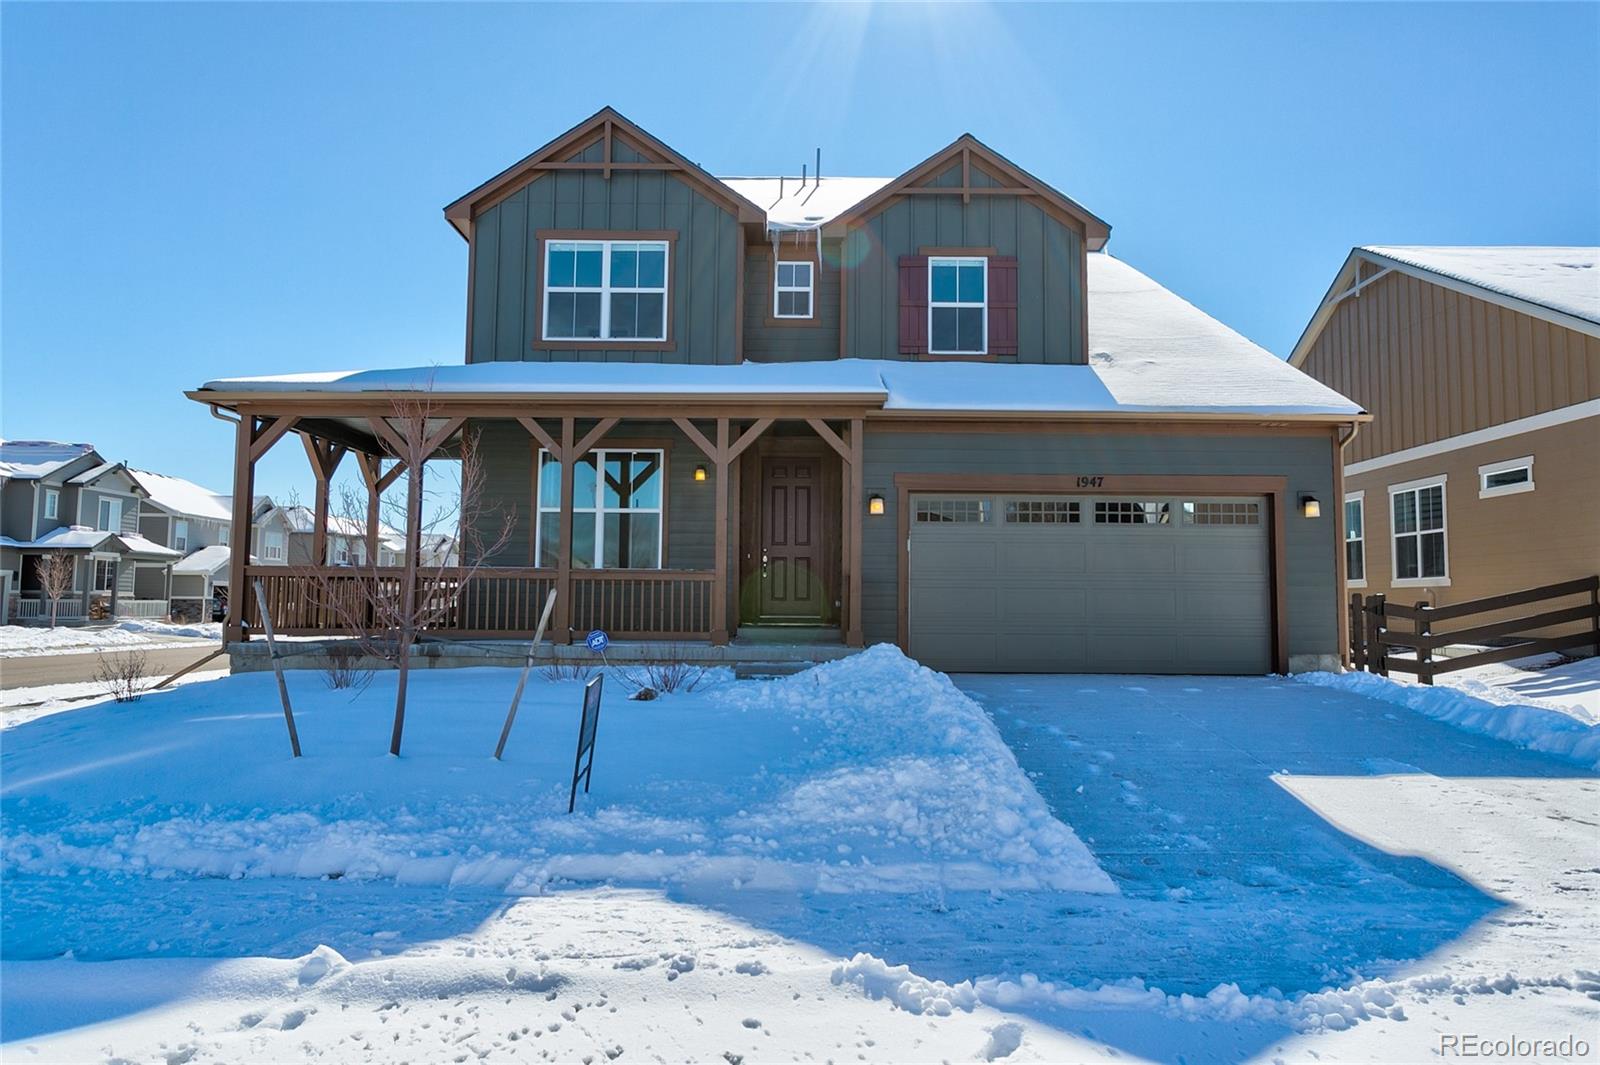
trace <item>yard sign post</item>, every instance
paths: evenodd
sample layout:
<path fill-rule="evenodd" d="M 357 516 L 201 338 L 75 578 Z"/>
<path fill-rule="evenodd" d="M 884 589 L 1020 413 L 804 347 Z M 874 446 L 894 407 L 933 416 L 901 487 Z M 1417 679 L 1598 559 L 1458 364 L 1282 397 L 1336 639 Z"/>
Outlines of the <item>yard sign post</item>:
<path fill-rule="evenodd" d="M 599 674 L 585 684 L 582 714 L 569 802 L 569 814 L 574 812 L 578 781 L 581 775 L 584 783 L 584 793 L 588 794 L 592 775 L 592 765 L 604 674 Z"/>
<path fill-rule="evenodd" d="M 258 578 L 254 582 L 254 590 L 262 620 L 262 625 L 268 648 L 270 660 L 274 669 L 282 703 L 292 749 L 293 757 L 297 758 L 302 755 L 283 669 L 276 649 L 272 625 L 264 591 L 262 579 Z"/>
<path fill-rule="evenodd" d="M 551 589 L 547 596 L 546 601 L 526 657 L 524 668 L 521 673 L 494 755 L 498 761 L 501 757 L 514 721 L 536 653 L 551 615 L 557 594 L 556 589 Z"/>

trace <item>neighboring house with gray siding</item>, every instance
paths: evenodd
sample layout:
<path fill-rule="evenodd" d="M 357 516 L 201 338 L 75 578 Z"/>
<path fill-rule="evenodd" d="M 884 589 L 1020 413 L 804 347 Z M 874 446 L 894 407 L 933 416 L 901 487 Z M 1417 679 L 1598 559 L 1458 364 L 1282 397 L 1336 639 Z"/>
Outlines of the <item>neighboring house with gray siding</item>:
<path fill-rule="evenodd" d="M 1335 667 L 1345 644 L 1338 582 L 1340 446 L 1367 417 L 1360 407 L 1234 332 L 1105 250 L 1111 227 L 1094 213 L 969 134 L 894 177 L 716 177 L 607 107 L 449 205 L 445 217 L 467 243 L 466 365 L 211 381 L 189 396 L 238 415 L 235 493 L 251 492 L 255 460 L 290 431 L 332 463 L 354 451 L 370 487 L 394 464 L 404 404 L 425 402 L 429 442 L 447 459 L 476 443 L 494 515 L 460 531 L 463 558 L 487 565 L 469 580 L 439 586 L 452 608 L 430 635 L 527 637 L 549 590 L 557 592 L 552 637 L 563 644 L 597 627 L 621 639 L 847 644 L 889 641 L 937 669 L 1249 673 Z M 284 631 L 331 632 L 327 618 L 293 612 L 306 593 L 290 580 L 277 584 Z M 235 604 L 230 638 L 257 627 L 249 604 Z M 482 544 L 509 515 L 510 541 L 488 556 Z M 329 543 L 356 533 L 329 520 Z"/>

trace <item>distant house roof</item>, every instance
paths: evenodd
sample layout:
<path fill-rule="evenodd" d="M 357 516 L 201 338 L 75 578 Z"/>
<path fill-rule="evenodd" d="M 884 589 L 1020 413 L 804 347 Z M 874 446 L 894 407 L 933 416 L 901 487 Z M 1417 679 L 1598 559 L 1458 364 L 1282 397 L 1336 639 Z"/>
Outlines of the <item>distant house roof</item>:
<path fill-rule="evenodd" d="M 178 559 L 182 554 L 137 534 L 93 529 L 88 526 L 59 526 L 32 541 L 21 541 L 8 537 L 0 537 L 0 546 L 22 549 L 80 551 L 101 549 L 110 541 L 113 549 L 121 553 L 160 559 Z"/>
<path fill-rule="evenodd" d="M 311 533 L 315 531 L 315 512 L 310 508 L 302 505 L 280 508 L 291 533 Z M 365 526 L 363 522 L 333 514 L 328 516 L 328 530 L 330 534 L 352 537 L 363 537 L 365 533 Z"/>
<path fill-rule="evenodd" d="M 575 362 L 487 362 L 464 365 L 303 374 L 210 381 L 191 397 L 208 402 L 225 402 L 228 394 L 255 396 L 261 393 L 400 393 L 428 388 L 440 395 L 614 397 L 621 393 L 690 397 L 764 396 L 780 403 L 791 396 L 847 398 L 894 413 L 940 412 L 1112 415 L 1184 414 L 1205 416 L 1308 417 L 1338 421 L 1365 417 L 1359 406 L 1276 357 L 1127 264 L 1104 253 L 1090 253 L 1088 257 L 1088 365 L 908 361 L 890 358 L 712 365 Z"/>
<path fill-rule="evenodd" d="M 230 548 L 225 545 L 213 545 L 202 548 L 172 564 L 173 574 L 214 574 L 228 565 L 230 558 Z"/>
<path fill-rule="evenodd" d="M 181 478 L 130 468 L 129 473 L 149 494 L 150 500 L 163 509 L 178 515 L 225 521 L 231 517 L 226 497 L 221 496 L 202 486 Z"/>
<path fill-rule="evenodd" d="M 94 484 L 106 476 L 119 471 L 127 472 L 126 464 L 119 462 L 107 462 L 75 475 L 66 482 L 73 485 L 86 486 Z M 137 492 L 144 493 L 145 489 L 135 481 L 134 487 Z"/>
<path fill-rule="evenodd" d="M 33 480 L 45 477 L 94 451 L 93 444 L 37 440 L 0 440 L 0 477 L 16 480 Z"/>

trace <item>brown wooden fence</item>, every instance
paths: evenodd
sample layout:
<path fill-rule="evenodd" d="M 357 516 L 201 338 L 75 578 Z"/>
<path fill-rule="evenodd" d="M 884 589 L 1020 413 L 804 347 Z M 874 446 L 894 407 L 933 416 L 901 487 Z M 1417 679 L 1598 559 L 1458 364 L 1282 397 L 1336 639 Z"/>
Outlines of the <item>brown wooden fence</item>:
<path fill-rule="evenodd" d="M 1555 651 L 1590 647 L 1600 654 L 1600 575 L 1537 588 L 1442 606 L 1433 606 L 1424 601 L 1408 606 L 1386 600 L 1384 595 L 1351 594 L 1350 607 L 1351 667 L 1387 676 L 1391 670 L 1415 674 L 1421 683 L 1430 684 L 1439 674 Z M 1434 653 L 1445 646 L 1492 643 L 1503 645 L 1457 657 L 1435 658 Z M 1501 615 L 1520 608 L 1535 610 L 1517 617 L 1483 620 L 1485 615 Z M 1544 630 L 1583 624 L 1582 629 L 1557 635 L 1543 635 Z M 1413 651 L 1416 657 L 1396 657 L 1394 650 Z"/>

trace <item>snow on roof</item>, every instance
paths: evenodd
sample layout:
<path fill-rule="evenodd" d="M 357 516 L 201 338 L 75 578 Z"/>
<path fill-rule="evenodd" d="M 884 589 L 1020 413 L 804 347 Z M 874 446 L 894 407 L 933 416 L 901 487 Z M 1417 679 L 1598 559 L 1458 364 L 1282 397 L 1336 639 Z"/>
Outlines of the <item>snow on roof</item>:
<path fill-rule="evenodd" d="M 291 533 L 311 533 L 315 531 L 315 512 L 310 508 L 302 505 L 281 508 Z M 328 530 L 331 534 L 355 537 L 365 536 L 365 527 L 364 522 L 330 513 L 328 517 Z"/>
<path fill-rule="evenodd" d="M 97 466 L 82 472 L 69 479 L 67 483 L 77 485 L 87 485 L 92 484 L 104 476 L 116 470 L 124 468 L 124 464 L 116 462 L 105 462 Z"/>
<path fill-rule="evenodd" d="M 0 477 L 21 480 L 28 480 L 41 478 L 93 451 L 93 444 L 35 440 L 0 440 Z"/>
<path fill-rule="evenodd" d="M 1600 325 L 1600 247 L 1516 246 L 1371 246 L 1363 246 L 1362 250 L 1592 322 Z"/>
<path fill-rule="evenodd" d="M 230 548 L 225 545 L 212 545 L 203 548 L 185 557 L 172 565 L 173 574 L 212 574 L 228 564 L 230 557 Z"/>
<path fill-rule="evenodd" d="M 41 550 L 93 550 L 99 548 L 109 540 L 117 541 L 127 553 L 177 559 L 181 554 L 136 534 L 93 529 L 87 526 L 73 525 L 57 527 L 32 541 L 21 541 L 8 537 L 0 537 L 0 546 Z"/>
<path fill-rule="evenodd" d="M 1352 416 L 1362 412 L 1359 406 L 1286 363 L 1128 265 L 1103 252 L 1089 254 L 1089 365 L 1068 365 L 849 359 L 807 362 L 706 365 L 557 362 L 490 362 L 467 365 L 227 379 L 208 382 L 204 389 L 231 392 L 290 391 L 332 392 L 395 391 L 430 388 L 437 393 L 599 394 L 621 392 L 681 395 L 855 395 L 893 411 L 1080 413 L 1102 412 Z"/>
<path fill-rule="evenodd" d="M 815 228 L 836 217 L 875 193 L 895 179 L 887 177 L 827 177 L 809 180 L 803 184 L 798 177 L 726 177 L 719 180 L 766 211 L 769 225 L 778 228 Z"/>
<path fill-rule="evenodd" d="M 231 515 L 225 498 L 204 487 L 184 479 L 137 469 L 130 469 L 130 474 L 149 494 L 151 501 L 164 509 L 177 514 L 217 520 L 229 520 Z"/>
<path fill-rule="evenodd" d="M 181 552 L 173 550 L 137 534 L 123 532 L 116 534 L 116 538 L 126 547 L 129 553 L 177 559 L 181 557 Z"/>

